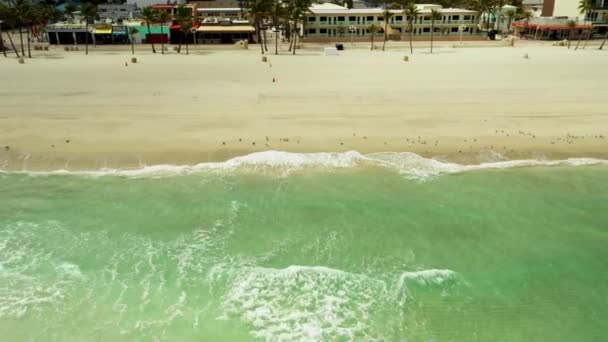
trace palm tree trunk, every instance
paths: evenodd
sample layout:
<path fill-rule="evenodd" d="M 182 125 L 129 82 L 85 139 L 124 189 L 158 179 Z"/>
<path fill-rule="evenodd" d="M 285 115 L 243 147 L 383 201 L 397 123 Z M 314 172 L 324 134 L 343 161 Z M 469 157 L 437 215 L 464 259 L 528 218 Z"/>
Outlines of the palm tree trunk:
<path fill-rule="evenodd" d="M 260 43 L 261 53 L 263 56 L 264 52 L 264 51 L 262 39 L 261 28 L 259 22 L 260 21 L 256 21 L 256 28 L 258 32 L 257 34 L 257 38 L 259 45 Z"/>
<path fill-rule="evenodd" d="M 275 55 L 278 55 L 278 31 L 276 23 L 275 25 L 275 29 L 276 29 L 274 33 L 275 35 Z"/>
<path fill-rule="evenodd" d="M 60 46 L 61 44 L 60 45 L 60 40 L 58 32 L 56 30 L 55 35 L 57 41 L 57 45 Z"/>
<path fill-rule="evenodd" d="M 385 48 L 387 40 L 387 32 L 388 20 L 387 18 L 383 18 L 385 19 L 384 35 L 384 39 L 383 44 L 382 51 L 385 51 Z"/>
<path fill-rule="evenodd" d="M 22 28 L 20 25 L 19 30 L 20 41 L 21 51 L 22 55 L 25 56 L 25 52 L 23 40 L 23 35 Z"/>
<path fill-rule="evenodd" d="M 578 50 L 579 46 L 581 42 L 581 35 L 579 32 L 578 37 L 578 39 L 577 44 L 575 48 L 575 50 Z"/>
<path fill-rule="evenodd" d="M 572 48 L 571 47 L 571 41 L 573 30 L 571 29 L 569 33 L 568 40 L 568 49 Z"/>
<path fill-rule="evenodd" d="M 410 20 L 410 46 L 411 54 L 413 54 L 413 47 L 412 43 L 413 37 L 413 22 L 414 21 Z"/>
<path fill-rule="evenodd" d="M 592 35 L 592 29 L 587 32 L 587 36 L 583 45 L 582 49 L 585 49 L 587 45 L 587 44 L 590 39 Z"/>
<path fill-rule="evenodd" d="M 164 25 L 164 23 L 161 23 L 161 54 L 164 54 L 165 49 L 164 44 L 164 38 L 165 38 L 163 29 Z"/>
<path fill-rule="evenodd" d="M 26 36 L 27 40 L 27 44 L 28 58 L 32 58 L 31 53 L 31 43 L 30 45 L 31 39 L 31 30 L 28 29 L 27 35 Z"/>
<path fill-rule="evenodd" d="M 290 35 L 289 33 L 290 43 L 288 51 L 291 52 L 293 47 L 294 47 L 293 45 L 294 41 L 293 37 L 294 37 L 295 30 L 291 30 Z"/>
<path fill-rule="evenodd" d="M 86 18 L 85 17 L 86 22 L 85 29 L 85 54 L 88 55 L 88 51 L 89 37 L 88 23 L 88 19 Z"/>
<path fill-rule="evenodd" d="M 150 26 L 149 22 L 147 22 L 148 35 L 152 34 L 151 33 Z M 153 40 L 151 44 L 153 53 L 156 53 L 155 47 L 153 42 Z"/>
<path fill-rule="evenodd" d="M 2 51 L 4 56 L 7 57 L 8 57 L 6 51 L 4 44 L 1 28 L 0 26 L 0 48 Z"/>
<path fill-rule="evenodd" d="M 189 40 L 188 33 L 186 33 L 186 38 L 185 42 L 186 50 L 186 54 L 189 55 Z"/>
<path fill-rule="evenodd" d="M 264 49 L 267 53 L 268 51 L 267 41 L 266 30 L 263 30 L 263 34 L 264 48 Z"/>
<path fill-rule="evenodd" d="M 17 58 L 21 58 L 20 57 L 17 47 L 15 45 L 10 32 L 8 32 L 7 35 L 12 48 L 15 51 Z"/>
<path fill-rule="evenodd" d="M 370 51 L 373 51 L 374 47 L 374 33 L 373 31 L 369 32 L 371 33 L 371 42 Z"/>
<path fill-rule="evenodd" d="M 605 44 L 607 39 L 608 39 L 608 29 L 605 35 L 601 45 L 600 44 L 599 50 L 602 50 Z"/>
<path fill-rule="evenodd" d="M 177 52 L 180 53 L 181 53 L 181 49 L 183 37 L 183 33 L 181 31 L 180 33 L 179 42 Z"/>
<path fill-rule="evenodd" d="M 297 20 L 295 21 L 294 38 L 294 44 L 292 54 L 295 55 L 296 53 L 297 43 L 298 35 L 297 24 Z"/>
<path fill-rule="evenodd" d="M 431 37 L 430 42 L 431 46 L 430 51 L 431 55 L 433 52 L 433 45 L 434 29 L 434 24 L 435 20 L 433 19 L 431 22 Z"/>
<path fill-rule="evenodd" d="M 131 45 L 132 55 L 134 55 L 134 38 L 132 32 L 130 35 L 130 41 Z"/>

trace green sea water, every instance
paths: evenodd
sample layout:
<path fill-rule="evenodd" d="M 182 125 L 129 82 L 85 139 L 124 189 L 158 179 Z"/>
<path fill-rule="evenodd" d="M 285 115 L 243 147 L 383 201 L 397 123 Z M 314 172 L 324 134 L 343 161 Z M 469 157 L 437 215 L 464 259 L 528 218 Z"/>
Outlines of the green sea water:
<path fill-rule="evenodd" d="M 472 171 L 440 175 L 423 181 L 410 179 L 393 170 L 371 167 L 302 169 L 286 174 L 274 172 L 202 172 L 160 177 L 0 174 L 0 329 L 2 341 L 525 341 L 605 341 L 608 328 L 608 165 L 584 166 L 530 167 Z"/>

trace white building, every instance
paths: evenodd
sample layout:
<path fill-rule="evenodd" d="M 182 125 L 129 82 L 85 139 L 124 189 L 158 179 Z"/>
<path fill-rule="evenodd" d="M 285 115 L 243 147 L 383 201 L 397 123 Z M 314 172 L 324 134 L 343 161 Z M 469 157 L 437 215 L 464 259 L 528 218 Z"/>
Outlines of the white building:
<path fill-rule="evenodd" d="M 110 19 L 114 20 L 121 19 L 131 19 L 137 16 L 138 12 L 137 5 L 133 4 L 98 4 L 98 12 L 100 19 Z"/>
<path fill-rule="evenodd" d="M 326 3 L 313 5 L 306 16 L 304 27 L 304 37 L 308 40 L 337 40 L 341 37 L 352 38 L 350 39 L 369 37 L 370 33 L 369 26 L 374 24 L 380 28 L 376 35 L 382 38 L 385 25 L 382 8 L 368 8 L 350 9 L 334 4 Z M 450 36 L 459 37 L 462 29 L 463 35 L 468 36 L 478 33 L 477 20 L 477 12 L 465 9 L 443 8 L 439 5 L 423 4 L 417 4 L 420 14 L 413 23 L 413 29 L 414 37 L 429 36 L 431 32 L 431 21 L 428 16 L 433 8 L 441 12 L 442 18 L 435 21 L 434 26 L 435 36 Z M 387 33 L 391 39 L 398 39 L 408 31 L 408 21 L 402 10 L 389 10 L 393 15 L 388 21 Z"/>
<path fill-rule="evenodd" d="M 549 17 L 566 17 L 578 20 L 579 21 L 585 21 L 602 22 L 602 14 L 608 11 L 608 0 L 593 0 L 595 10 L 590 13 L 581 14 L 578 8 L 579 6 L 580 0 L 544 0 L 542 14 L 542 16 Z"/>

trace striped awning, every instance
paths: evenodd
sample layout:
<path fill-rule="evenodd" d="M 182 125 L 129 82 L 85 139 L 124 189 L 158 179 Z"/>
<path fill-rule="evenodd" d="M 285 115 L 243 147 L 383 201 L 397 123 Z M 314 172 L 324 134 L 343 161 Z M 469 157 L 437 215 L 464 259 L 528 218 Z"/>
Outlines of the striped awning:
<path fill-rule="evenodd" d="M 247 32 L 254 32 L 255 30 L 254 26 L 246 25 L 223 26 L 207 26 L 201 25 L 197 30 L 198 32 L 209 33 L 219 33 L 226 32 L 230 33 Z"/>

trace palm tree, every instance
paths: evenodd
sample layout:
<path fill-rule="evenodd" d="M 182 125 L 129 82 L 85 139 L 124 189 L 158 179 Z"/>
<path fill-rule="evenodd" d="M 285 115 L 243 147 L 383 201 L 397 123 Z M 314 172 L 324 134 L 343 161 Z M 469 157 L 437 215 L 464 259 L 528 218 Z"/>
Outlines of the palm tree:
<path fill-rule="evenodd" d="M 373 24 L 371 24 L 368 28 L 369 33 L 370 31 L 371 41 L 371 45 L 370 50 L 372 50 L 373 52 L 374 46 L 374 37 L 376 33 L 380 28 L 380 26 Z"/>
<path fill-rule="evenodd" d="M 15 16 L 14 8 L 10 8 L 1 4 L 0 5 L 0 19 L 9 19 L 14 20 Z M 12 48 L 18 58 L 20 58 L 21 57 L 17 48 L 15 45 L 13 39 L 12 41 L 12 36 L 9 31 L 7 35 Z M 1 34 L 1 29 L 0 32 Z M 0 39 L 1 41 L 1 36 Z"/>
<path fill-rule="evenodd" d="M 272 20 L 272 24 L 274 28 L 275 40 L 275 55 L 278 55 L 278 38 L 280 30 L 279 28 L 280 24 L 280 19 L 284 14 L 285 10 L 282 2 L 278 0 L 273 0 L 270 4 L 270 12 Z"/>
<path fill-rule="evenodd" d="M 43 32 L 45 33 L 44 35 L 48 37 L 46 30 L 48 23 L 51 22 L 59 21 L 63 16 L 62 12 L 54 8 L 54 7 L 42 4 L 39 4 L 33 7 L 34 11 L 33 20 L 32 24 L 36 27 L 36 31 L 39 35 Z"/>
<path fill-rule="evenodd" d="M 129 29 L 129 33 L 131 45 L 132 55 L 134 55 L 134 35 L 139 33 L 139 29 L 138 31 L 135 27 L 133 27 Z"/>
<path fill-rule="evenodd" d="M 434 31 L 435 21 L 437 20 L 441 20 L 442 16 L 442 14 L 440 10 L 435 9 L 431 9 L 430 13 L 431 27 L 431 37 L 430 41 L 431 45 L 430 52 L 431 54 L 433 51 L 433 43 Z"/>
<path fill-rule="evenodd" d="M 81 14 L 83 17 L 85 21 L 85 28 L 86 26 L 85 32 L 86 36 L 85 37 L 85 54 L 89 55 L 88 54 L 89 34 L 89 21 L 96 17 L 98 13 L 98 9 L 96 5 L 94 5 L 91 3 L 84 3 L 81 8 Z"/>
<path fill-rule="evenodd" d="M 260 45 L 261 53 L 264 54 L 264 38 L 262 34 L 262 29 L 263 21 L 268 9 L 269 3 L 267 0 L 246 0 L 246 6 L 249 10 L 249 15 L 252 17 L 256 32 L 257 41 Z"/>
<path fill-rule="evenodd" d="M 599 50 L 602 50 L 605 44 L 607 39 L 608 39 L 608 28 L 607 30 L 601 45 L 600 44 Z M 607 22 L 608 22 L 608 12 L 604 12 L 602 16 L 603 20 Z"/>
<path fill-rule="evenodd" d="M 595 7 L 593 1 L 594 0 L 580 0 L 578 8 L 579 9 L 579 13 L 585 17 L 592 16 L 590 15 L 594 13 Z M 586 32 L 587 33 L 587 37 L 584 45 L 583 48 L 585 48 L 587 43 L 590 38 L 592 34 L 593 30 L 592 26 L 591 25 L 591 29 Z M 580 34 L 579 36 L 579 40 L 577 44 L 577 46 L 575 50 L 578 49 L 578 45 L 580 44 Z"/>
<path fill-rule="evenodd" d="M 188 18 L 179 22 L 182 34 L 183 35 L 184 35 L 186 39 L 185 40 L 186 54 L 189 55 L 189 34 L 190 34 L 193 27 L 192 19 Z"/>
<path fill-rule="evenodd" d="M 141 12 L 142 20 L 143 18 L 145 22 L 147 27 L 147 31 L 148 31 L 147 35 L 151 35 L 151 31 L 150 27 L 151 23 L 157 21 L 157 10 L 153 9 L 152 7 L 148 6 L 149 7 L 144 7 Z M 156 52 L 153 40 L 151 39 L 152 52 L 156 54 Z M 147 38 L 146 41 L 148 40 Z"/>
<path fill-rule="evenodd" d="M 244 10 L 245 4 L 245 0 L 237 0 L 238 5 L 240 12 L 239 19 L 243 19 Z"/>
<path fill-rule="evenodd" d="M 533 13 L 530 11 L 524 11 L 521 16 L 521 17 L 525 22 L 525 26 L 526 32 L 528 27 L 530 19 L 533 17 Z"/>
<path fill-rule="evenodd" d="M 305 14 L 308 10 L 312 3 L 312 0 L 289 0 L 287 8 L 288 18 L 293 22 L 292 39 L 292 43 L 293 47 L 292 54 L 294 55 L 296 54 L 297 40 L 299 36 L 299 30 L 298 28 L 299 22 L 305 23 Z"/>
<path fill-rule="evenodd" d="M 4 4 L 0 3 L 0 49 L 5 57 L 7 57 L 7 55 L 2 34 L 2 19 L 6 19 L 8 13 L 8 9 Z"/>
<path fill-rule="evenodd" d="M 384 22 L 384 37 L 383 42 L 382 51 L 386 51 L 385 50 L 386 43 L 388 39 L 388 22 L 390 18 L 394 16 L 394 13 L 389 9 L 388 4 L 386 1 L 384 4 L 384 8 L 382 14 L 382 15 Z"/>
<path fill-rule="evenodd" d="M 181 47 L 184 34 L 187 34 L 190 30 L 192 26 L 192 16 L 191 9 L 186 7 L 183 5 L 179 5 L 176 10 L 174 19 L 177 21 L 180 26 L 180 31 L 181 31 L 179 43 L 177 52 L 181 54 Z M 187 39 L 186 40 L 186 44 L 187 54 L 189 53 Z"/>
<path fill-rule="evenodd" d="M 568 49 L 570 49 L 571 45 L 571 40 L 574 29 L 575 31 L 576 25 L 576 21 L 572 20 L 569 20 L 567 23 L 567 27 L 569 28 L 568 45 Z"/>
<path fill-rule="evenodd" d="M 165 49 L 164 46 L 164 40 L 165 38 L 163 29 L 165 24 L 166 23 L 170 20 L 171 16 L 168 12 L 163 10 L 159 10 L 158 13 L 157 19 L 158 21 L 161 25 L 161 34 L 162 38 L 161 43 L 161 54 L 164 54 Z"/>
<path fill-rule="evenodd" d="M 412 43 L 413 37 L 413 24 L 417 17 L 419 16 L 420 12 L 418 8 L 415 3 L 411 2 L 404 11 L 404 13 L 407 17 L 409 24 L 410 39 L 409 40 L 411 53 L 413 54 L 413 47 Z"/>
<path fill-rule="evenodd" d="M 510 33 L 511 31 L 511 24 L 517 13 L 515 9 L 508 9 L 504 14 L 507 19 L 507 33 Z"/>
<path fill-rule="evenodd" d="M 19 27 L 19 33 L 21 52 L 24 57 L 25 55 L 25 47 L 23 39 L 23 31 L 22 27 L 28 20 L 31 8 L 30 4 L 25 0 L 11 0 L 12 8 L 12 17 L 16 22 Z M 31 58 L 31 52 L 28 57 Z"/>
<path fill-rule="evenodd" d="M 77 7 L 72 3 L 70 2 L 64 7 L 64 11 L 65 15 L 69 17 L 72 21 L 74 18 L 74 12 L 77 11 Z"/>

